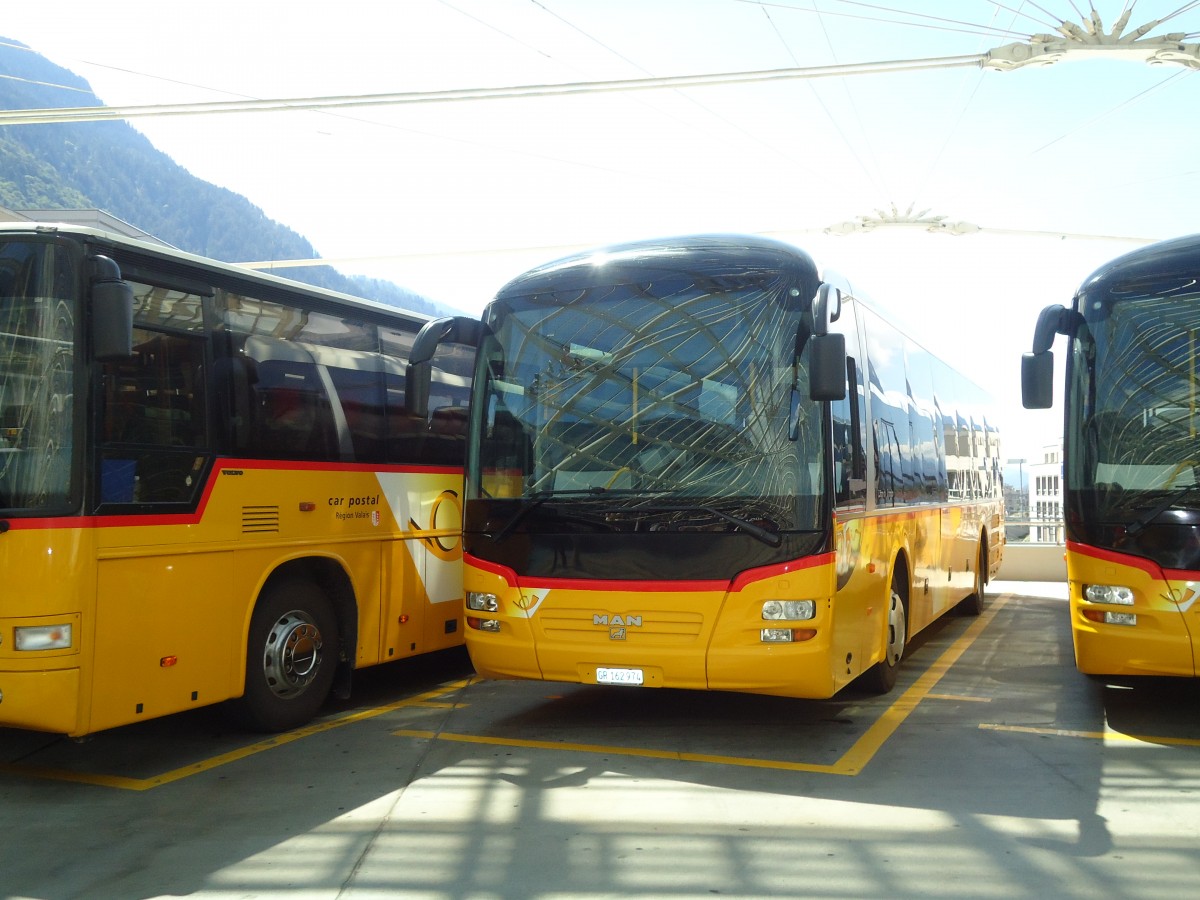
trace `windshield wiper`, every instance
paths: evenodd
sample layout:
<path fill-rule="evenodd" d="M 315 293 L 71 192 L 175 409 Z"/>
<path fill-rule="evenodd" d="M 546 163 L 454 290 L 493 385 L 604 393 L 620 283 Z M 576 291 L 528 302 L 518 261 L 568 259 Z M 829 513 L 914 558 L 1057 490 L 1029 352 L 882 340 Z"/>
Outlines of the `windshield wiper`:
<path fill-rule="evenodd" d="M 698 505 L 658 506 L 641 506 L 629 511 L 648 513 L 694 512 L 704 512 L 726 521 L 745 533 L 772 547 L 779 547 L 782 543 L 782 537 L 779 533 L 771 531 L 750 521 L 726 512 L 714 506 L 696 504 Z"/>
<path fill-rule="evenodd" d="M 500 530 L 491 536 L 492 540 L 498 542 L 512 532 L 515 528 L 528 514 L 548 500 L 561 497 L 578 496 L 599 496 L 609 493 L 609 489 L 602 486 L 594 486 L 586 488 L 563 490 L 545 490 L 536 492 L 522 498 L 520 507 L 504 525 Z"/>
<path fill-rule="evenodd" d="M 1137 534 L 1149 525 L 1165 511 L 1174 506 L 1179 505 L 1194 497 L 1200 497 L 1200 483 L 1194 483 L 1181 491 L 1172 492 L 1165 498 L 1153 507 L 1147 514 L 1140 516 L 1126 529 L 1126 533 L 1132 536 Z"/>

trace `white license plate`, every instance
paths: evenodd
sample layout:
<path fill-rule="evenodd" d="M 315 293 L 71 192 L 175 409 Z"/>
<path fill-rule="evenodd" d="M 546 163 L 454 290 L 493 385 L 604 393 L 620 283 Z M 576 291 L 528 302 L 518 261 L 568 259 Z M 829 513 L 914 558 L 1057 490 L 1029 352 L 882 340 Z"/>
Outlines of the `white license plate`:
<path fill-rule="evenodd" d="M 630 685 L 634 686 L 643 685 L 644 681 L 643 671 L 639 669 L 597 667 L 596 672 L 596 680 L 598 684 L 623 685 Z"/>

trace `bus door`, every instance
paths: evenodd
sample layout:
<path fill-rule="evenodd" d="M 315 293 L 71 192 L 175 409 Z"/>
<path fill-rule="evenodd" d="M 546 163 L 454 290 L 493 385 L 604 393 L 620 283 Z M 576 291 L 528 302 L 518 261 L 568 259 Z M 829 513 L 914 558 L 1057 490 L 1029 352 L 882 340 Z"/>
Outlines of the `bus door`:
<path fill-rule="evenodd" d="M 381 477 L 394 515 L 405 539 L 395 542 L 391 551 L 391 585 L 384 598 L 383 613 L 384 658 L 451 647 L 462 643 L 462 606 L 464 594 L 462 568 L 462 481 L 473 348 L 451 343 L 439 346 L 435 352 L 425 415 L 413 415 L 404 404 L 404 379 L 396 372 L 387 375 L 388 458 L 412 468 L 412 472 Z"/>
<path fill-rule="evenodd" d="M 834 537 L 837 593 L 831 647 L 835 681 L 843 684 L 858 672 L 875 639 L 876 630 L 868 611 L 872 601 L 872 587 L 866 575 L 869 546 L 866 515 L 867 471 L 865 450 L 866 426 L 862 369 L 856 357 L 858 344 L 852 316 L 845 315 L 833 326 L 847 330 L 847 391 L 845 399 L 831 403 L 831 422 L 835 496 Z"/>
<path fill-rule="evenodd" d="M 94 731 L 213 702 L 228 696 L 236 643 L 222 639 L 230 614 L 232 552 L 204 552 L 204 545 L 222 538 L 194 520 L 212 464 L 211 435 L 207 416 L 205 339 L 179 331 L 162 331 L 137 324 L 133 332 L 134 357 L 103 364 L 97 392 L 95 499 L 98 556 L 91 717 L 84 725 Z M 169 306 L 181 321 L 199 322 L 199 297 L 134 284 L 140 321 Z"/>

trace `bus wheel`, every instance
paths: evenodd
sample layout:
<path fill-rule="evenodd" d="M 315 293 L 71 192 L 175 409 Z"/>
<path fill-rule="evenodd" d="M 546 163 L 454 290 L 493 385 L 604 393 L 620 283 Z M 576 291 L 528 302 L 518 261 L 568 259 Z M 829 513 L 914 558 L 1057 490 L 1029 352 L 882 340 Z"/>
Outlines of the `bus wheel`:
<path fill-rule="evenodd" d="M 985 545 L 981 542 L 978 549 L 977 562 L 975 574 L 973 592 L 958 603 L 954 611 L 955 615 L 975 617 L 982 613 L 984 606 L 985 588 L 986 550 Z"/>
<path fill-rule="evenodd" d="M 314 716 L 329 695 L 339 654 L 336 620 L 326 597 L 319 587 L 305 580 L 293 579 L 273 584 L 263 593 L 252 617 L 248 641 L 245 690 L 239 702 L 239 718 L 250 728 L 263 731 L 283 731 L 303 725 Z"/>
<path fill-rule="evenodd" d="M 865 673 L 862 679 L 863 686 L 872 693 L 885 694 L 892 690 L 897 680 L 899 666 L 906 644 L 907 631 L 904 600 L 893 581 L 891 589 L 887 621 L 884 658 Z"/>

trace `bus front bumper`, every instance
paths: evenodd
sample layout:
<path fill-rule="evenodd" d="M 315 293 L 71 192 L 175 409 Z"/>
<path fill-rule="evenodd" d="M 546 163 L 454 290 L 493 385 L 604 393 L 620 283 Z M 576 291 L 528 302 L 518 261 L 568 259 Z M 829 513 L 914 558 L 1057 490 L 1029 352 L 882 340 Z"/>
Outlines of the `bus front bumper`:
<path fill-rule="evenodd" d="M 72 735 L 78 726 L 79 668 L 23 671 L 0 671 L 0 726 Z"/>

